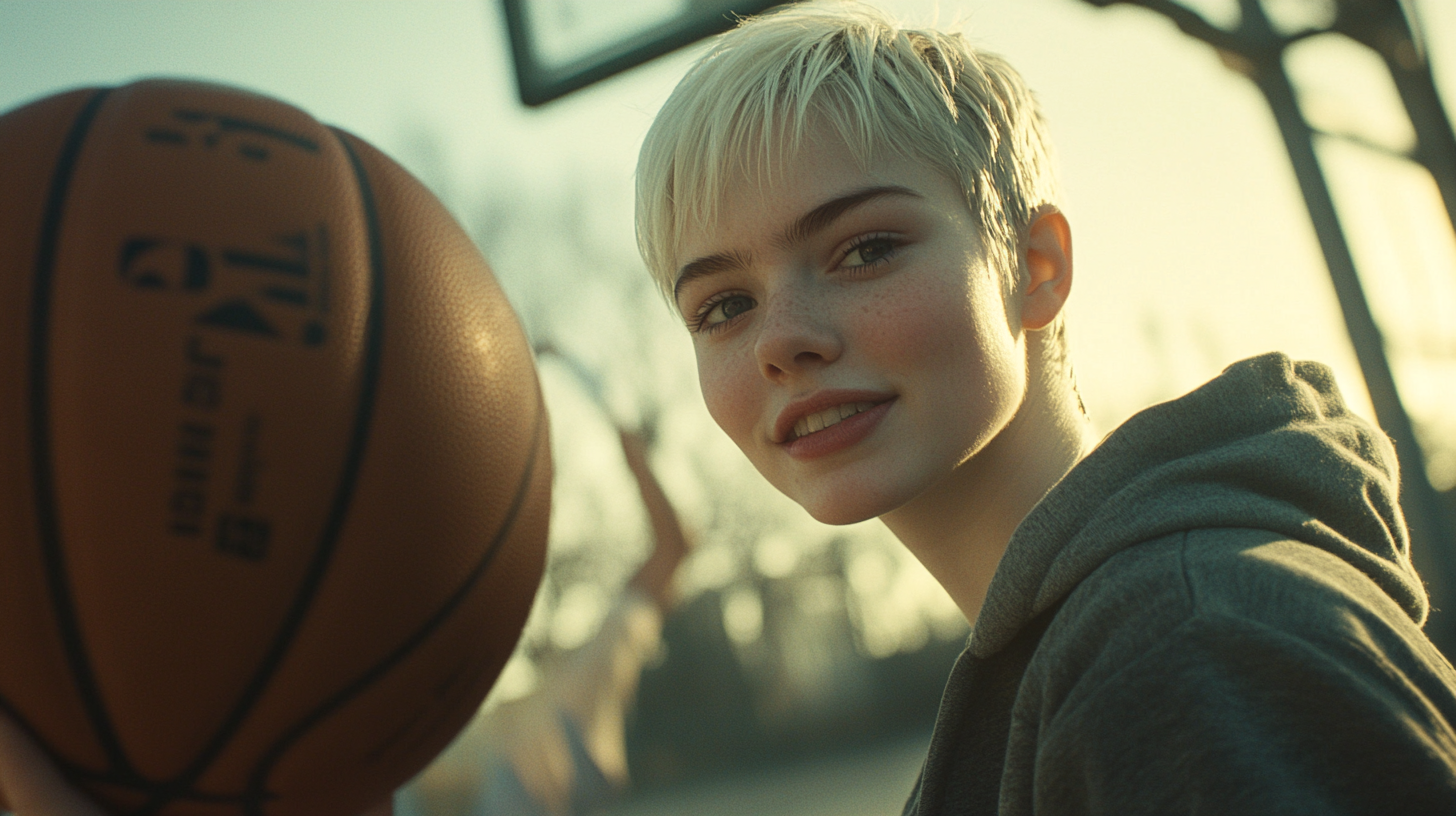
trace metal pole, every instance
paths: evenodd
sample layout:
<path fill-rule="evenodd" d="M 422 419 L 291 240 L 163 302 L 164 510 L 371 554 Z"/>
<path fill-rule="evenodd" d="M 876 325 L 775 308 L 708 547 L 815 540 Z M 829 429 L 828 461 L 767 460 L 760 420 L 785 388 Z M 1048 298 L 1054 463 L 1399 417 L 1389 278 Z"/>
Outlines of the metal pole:
<path fill-rule="evenodd" d="M 1428 52 L 1420 41 L 1419 30 L 1408 17 L 1399 0 L 1344 0 L 1337 4 L 1337 15 L 1333 29 L 1370 48 L 1384 61 L 1415 131 L 1417 143 L 1411 158 L 1425 166 L 1435 181 L 1452 224 L 1456 229 L 1456 135 L 1436 87 Z"/>
<path fill-rule="evenodd" d="M 1253 78 L 1270 104 L 1294 168 L 1336 291 L 1337 298 L 1381 428 L 1392 438 L 1400 462 L 1401 500 L 1412 539 L 1411 555 L 1430 592 L 1433 611 L 1426 628 L 1429 637 L 1448 655 L 1456 655 L 1456 620 L 1451 616 L 1453 566 L 1451 556 L 1456 537 L 1438 496 L 1424 472 L 1424 456 L 1401 400 L 1386 356 L 1383 337 L 1370 310 L 1316 153 L 1313 133 L 1299 111 L 1295 92 L 1281 59 L 1258 63 Z"/>
<path fill-rule="evenodd" d="M 1216 48 L 1229 66 L 1253 80 L 1269 103 L 1286 146 L 1330 274 L 1332 283 L 1381 428 L 1391 437 L 1400 460 L 1401 503 L 1410 532 L 1412 558 L 1427 584 L 1433 611 L 1425 629 L 1431 639 L 1447 656 L 1456 654 L 1456 543 L 1456 522 L 1425 474 L 1424 455 L 1402 404 L 1386 354 L 1385 342 L 1370 310 L 1315 149 L 1314 134 L 1299 108 L 1297 96 L 1283 63 L 1284 49 L 1310 32 L 1288 37 L 1275 31 L 1258 0 L 1240 0 L 1241 19 L 1236 30 L 1217 28 L 1196 12 L 1172 0 L 1084 0 L 1094 6 L 1137 5 L 1166 16 L 1185 33 Z M 1401 47 L 1414 48 L 1410 29 L 1397 3 L 1393 28 L 1389 8 L 1394 0 L 1344 0 L 1336 28 L 1392 60 L 1410 60 Z M 1442 177 L 1456 165 L 1456 158 L 1432 155 L 1450 151 L 1450 141 L 1435 131 L 1440 127 L 1451 128 L 1438 99 L 1428 98 L 1409 73 L 1394 76 L 1422 141 L 1420 158 L 1436 178 L 1449 207 L 1453 203 Z M 1409 109 L 1433 104 L 1440 115 Z"/>

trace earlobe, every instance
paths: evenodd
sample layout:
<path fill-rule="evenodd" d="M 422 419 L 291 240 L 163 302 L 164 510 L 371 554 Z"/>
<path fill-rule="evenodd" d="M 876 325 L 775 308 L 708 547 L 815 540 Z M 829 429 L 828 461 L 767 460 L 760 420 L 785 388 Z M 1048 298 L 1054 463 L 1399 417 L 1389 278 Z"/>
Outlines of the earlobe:
<path fill-rule="evenodd" d="M 1028 228 L 1023 254 L 1026 273 L 1025 287 L 1022 292 L 1021 323 L 1025 330 L 1034 331 L 1042 329 L 1051 324 L 1063 308 L 1070 293 L 1072 278 L 1072 249 L 1070 227 L 1064 215 L 1053 206 L 1049 205 L 1039 209 Z"/>

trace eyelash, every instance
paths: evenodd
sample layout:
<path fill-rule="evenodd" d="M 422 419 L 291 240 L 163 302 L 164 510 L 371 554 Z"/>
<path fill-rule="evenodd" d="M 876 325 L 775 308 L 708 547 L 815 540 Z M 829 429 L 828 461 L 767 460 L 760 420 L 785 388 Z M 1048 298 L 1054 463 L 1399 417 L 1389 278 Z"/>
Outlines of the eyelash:
<path fill-rule="evenodd" d="M 849 266 L 850 269 L 857 271 L 875 268 L 892 259 L 900 249 L 900 245 L 893 236 L 887 233 L 874 233 L 856 238 L 847 249 L 844 255 L 845 259 L 869 246 L 878 244 L 885 245 L 885 252 L 872 260 Z"/>
<path fill-rule="evenodd" d="M 843 259 L 846 259 L 855 253 L 875 244 L 885 245 L 883 253 L 872 260 L 848 266 L 850 272 L 859 272 L 872 269 L 890 261 L 901 247 L 894 237 L 887 233 L 874 233 L 856 238 L 845 251 Z M 695 333 L 711 334 L 724 329 L 736 321 L 736 318 L 753 307 L 713 324 L 708 324 L 704 321 L 723 303 L 738 298 L 753 299 L 743 293 L 730 293 L 716 295 L 703 303 L 688 321 L 688 328 Z"/>
<path fill-rule="evenodd" d="M 752 307 L 714 324 L 706 324 L 706 320 L 719 306 L 728 301 L 738 298 L 752 300 L 752 298 L 742 293 L 728 292 L 713 296 L 702 304 L 689 321 L 689 329 L 695 333 L 711 334 L 721 330 L 732 324 L 741 315 L 752 309 Z"/>

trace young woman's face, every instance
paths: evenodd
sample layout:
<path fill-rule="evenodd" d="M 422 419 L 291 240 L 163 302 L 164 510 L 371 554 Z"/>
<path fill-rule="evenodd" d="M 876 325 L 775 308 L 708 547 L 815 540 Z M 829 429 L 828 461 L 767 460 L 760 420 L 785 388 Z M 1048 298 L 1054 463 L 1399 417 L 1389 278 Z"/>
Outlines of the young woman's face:
<path fill-rule="evenodd" d="M 711 230 L 690 231 L 683 241 L 675 299 L 694 337 L 701 389 L 711 415 L 771 483 L 825 523 L 850 523 L 885 514 L 933 487 L 985 446 L 1012 418 L 1025 392 L 1025 357 L 1019 318 L 1008 316 L 1000 270 L 993 269 L 982 247 L 976 222 L 957 185 L 933 169 L 904 158 L 882 161 L 863 171 L 841 141 L 809 140 L 781 172 L 765 173 L 763 185 L 745 181 L 727 188 Z"/>

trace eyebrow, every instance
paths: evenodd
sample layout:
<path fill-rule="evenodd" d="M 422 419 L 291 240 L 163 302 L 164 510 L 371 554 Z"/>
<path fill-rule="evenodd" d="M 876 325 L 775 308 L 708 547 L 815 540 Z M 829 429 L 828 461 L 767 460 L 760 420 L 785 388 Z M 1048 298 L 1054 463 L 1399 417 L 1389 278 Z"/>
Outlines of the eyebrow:
<path fill-rule="evenodd" d="M 782 244 L 792 244 L 801 242 L 826 228 L 847 212 L 870 201 L 887 196 L 905 196 L 920 198 L 920 194 L 909 188 L 898 185 L 881 185 L 855 190 L 819 205 L 794 221 L 779 239 Z M 689 262 L 682 267 L 674 284 L 673 297 L 676 302 L 683 286 L 694 279 L 748 266 L 747 258 L 736 252 L 725 252 L 702 257 Z"/>
<path fill-rule="evenodd" d="M 674 285 L 673 294 L 674 303 L 678 301 L 682 287 L 694 279 L 713 275 L 721 272 L 745 268 L 748 264 L 748 259 L 736 252 L 725 252 L 698 258 L 684 265 L 681 270 Z"/>
<path fill-rule="evenodd" d="M 821 204 L 795 221 L 784 233 L 781 240 L 784 244 L 792 244 L 800 242 L 823 230 L 845 213 L 867 202 L 881 197 L 897 195 L 919 198 L 919 194 L 909 188 L 897 185 L 885 185 L 860 189 Z"/>

